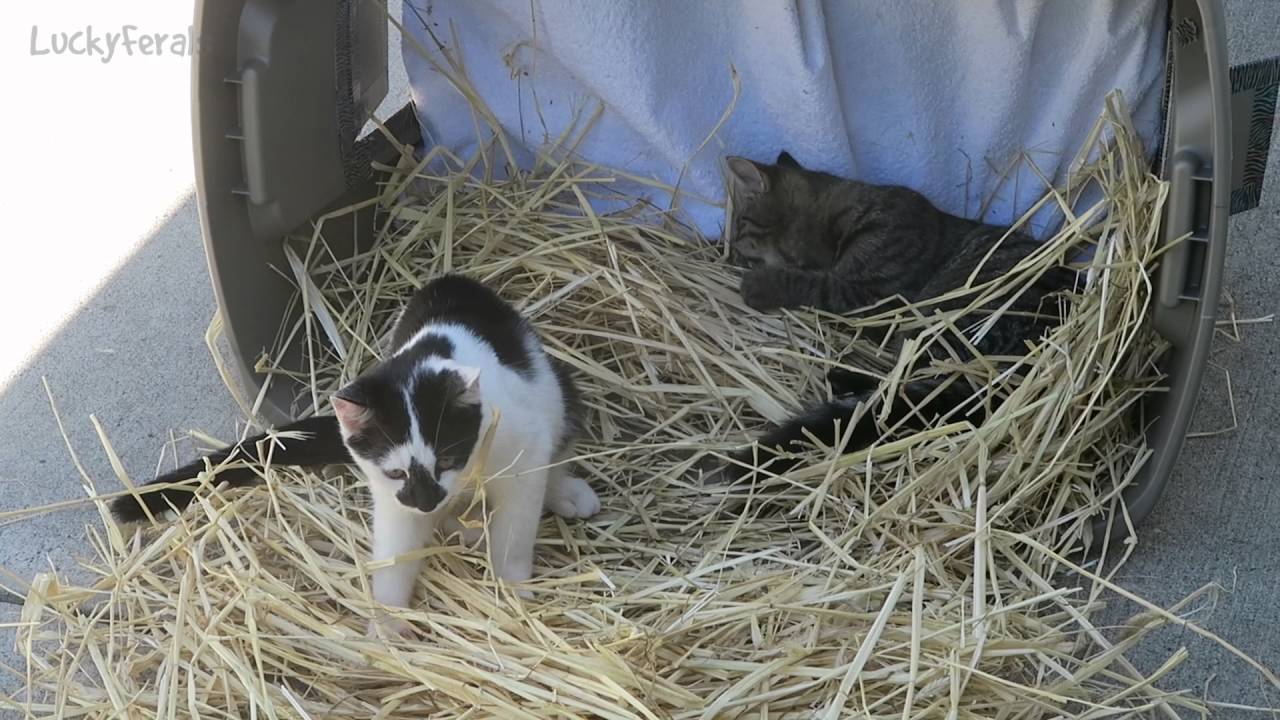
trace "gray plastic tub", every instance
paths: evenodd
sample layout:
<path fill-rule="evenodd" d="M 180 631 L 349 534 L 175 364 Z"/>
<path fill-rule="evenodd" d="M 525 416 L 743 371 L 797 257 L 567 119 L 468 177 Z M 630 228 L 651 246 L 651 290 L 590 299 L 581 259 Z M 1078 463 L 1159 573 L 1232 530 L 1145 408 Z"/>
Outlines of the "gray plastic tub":
<path fill-rule="evenodd" d="M 247 390 L 256 391 L 265 379 L 253 371 L 255 360 L 275 343 L 281 315 L 293 290 L 271 267 L 286 267 L 281 238 L 326 211 L 374 196 L 377 179 L 370 167 L 370 159 L 393 160 L 393 149 L 376 135 L 362 141 L 356 137 L 364 121 L 387 93 L 387 22 L 382 4 L 373 0 L 312 0 L 302 4 L 273 0 L 210 0 L 197 3 L 195 29 L 201 45 L 193 66 L 193 124 L 199 210 L 211 274 L 232 356 L 228 361 Z M 1162 172 L 1172 185 L 1162 233 L 1165 243 L 1191 232 L 1191 239 L 1168 252 L 1159 273 L 1154 325 L 1174 346 L 1165 361 L 1169 391 L 1152 399 L 1143 409 L 1153 454 L 1139 479 L 1126 491 L 1126 504 L 1135 524 L 1150 513 L 1170 477 L 1192 417 L 1214 330 L 1224 258 L 1232 185 L 1232 119 L 1223 9 L 1220 0 L 1171 0 L 1165 146 L 1161 155 Z M 287 422 L 296 389 L 275 382 L 267 394 L 260 413 L 269 423 Z M 341 230 L 328 223 L 325 234 L 332 243 L 347 237 L 353 247 L 372 237 L 372 211 L 352 217 Z M 411 108 L 405 108 L 387 121 L 402 142 L 418 142 L 418 128 Z"/>

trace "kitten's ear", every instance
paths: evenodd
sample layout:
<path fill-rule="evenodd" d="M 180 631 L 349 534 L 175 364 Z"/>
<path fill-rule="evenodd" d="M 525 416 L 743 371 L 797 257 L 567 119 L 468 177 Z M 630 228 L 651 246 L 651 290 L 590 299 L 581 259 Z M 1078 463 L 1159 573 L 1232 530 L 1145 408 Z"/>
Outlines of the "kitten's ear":
<path fill-rule="evenodd" d="M 455 369 L 462 381 L 463 389 L 459 396 L 459 402 L 466 404 L 478 404 L 481 402 L 479 378 L 480 376 L 480 369 L 472 367 L 460 366 Z"/>
<path fill-rule="evenodd" d="M 777 156 L 776 165 L 798 169 L 804 169 L 788 152 L 784 150 Z"/>
<path fill-rule="evenodd" d="M 762 167 L 754 162 L 745 158 L 730 155 L 726 160 L 730 193 L 737 199 L 746 199 L 766 193 L 769 189 L 770 183 L 769 178 Z"/>
<path fill-rule="evenodd" d="M 354 385 L 348 385 L 333 396 L 330 400 L 334 407 L 335 414 L 340 424 L 348 433 L 355 434 L 367 429 L 374 415 L 368 406 L 367 401 L 358 387 Z"/>

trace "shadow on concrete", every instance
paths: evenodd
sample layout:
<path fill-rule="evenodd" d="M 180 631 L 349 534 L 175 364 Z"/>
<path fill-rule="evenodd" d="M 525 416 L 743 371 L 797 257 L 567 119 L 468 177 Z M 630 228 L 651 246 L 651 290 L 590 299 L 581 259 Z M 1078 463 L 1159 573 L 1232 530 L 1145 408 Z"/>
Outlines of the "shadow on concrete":
<path fill-rule="evenodd" d="M 82 480 L 68 452 L 51 411 L 41 377 L 47 378 L 69 438 L 83 466 L 102 491 L 110 492 L 120 487 L 89 417 L 94 413 L 134 482 L 152 478 L 172 430 L 181 436 L 194 427 L 220 438 L 234 437 L 241 414 L 223 386 L 203 339 L 215 307 L 194 200 L 189 196 L 153 235 L 149 237 L 0 392 L 0 513 L 86 498 Z M 30 519 L 0 518 L 0 565 L 13 575 L 0 575 L 0 585 L 25 595 L 24 581 L 55 566 L 62 577 L 82 574 L 75 561 L 93 554 L 85 539 L 85 526 L 102 522 L 92 504 L 87 503 Z M 13 651 L 13 630 L 0 627 L 0 659 L 11 667 L 22 668 L 21 659 Z M 16 606 L 0 604 L 0 625 L 17 620 Z M 0 692 L 10 691 L 18 679 L 0 669 Z M 195 452 L 187 442 L 178 446 L 186 455 Z"/>

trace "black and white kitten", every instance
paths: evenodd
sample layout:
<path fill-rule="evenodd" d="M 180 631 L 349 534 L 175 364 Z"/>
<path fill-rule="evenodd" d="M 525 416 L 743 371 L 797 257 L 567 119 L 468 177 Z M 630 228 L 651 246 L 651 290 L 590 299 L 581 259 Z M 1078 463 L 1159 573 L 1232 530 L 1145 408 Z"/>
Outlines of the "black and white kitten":
<path fill-rule="evenodd" d="M 548 357 L 533 327 L 485 285 L 455 274 L 432 280 L 406 304 L 392 331 L 393 354 L 347 385 L 332 398 L 335 415 L 305 419 L 278 429 L 308 433 L 307 439 L 278 440 L 269 457 L 274 465 L 356 464 L 368 480 L 373 500 L 373 560 L 386 560 L 420 548 L 457 519 L 459 484 L 465 472 L 476 469 L 484 479 L 488 522 L 488 546 L 497 577 L 516 583 L 531 578 L 536 533 L 543 507 L 565 518 L 590 517 L 600 510 L 599 498 L 585 481 L 569 474 L 566 462 L 581 419 L 581 405 L 573 382 L 566 370 Z M 136 521 L 171 509 L 181 510 L 192 501 L 196 475 L 206 467 L 203 458 L 156 479 L 153 483 L 182 483 L 174 487 L 116 498 L 111 508 L 119 521 Z M 373 599 L 388 606 L 408 606 L 423 561 L 406 561 L 372 572 Z M 261 435 L 209 456 L 214 465 L 231 457 L 258 460 L 258 445 L 269 446 L 268 436 Z M 216 479 L 234 486 L 254 484 L 258 478 L 251 468 L 228 467 Z M 496 419 L 497 424 L 490 450 L 482 457 L 478 447 Z M 398 620 L 382 618 L 390 629 L 403 634 L 410 629 Z"/>

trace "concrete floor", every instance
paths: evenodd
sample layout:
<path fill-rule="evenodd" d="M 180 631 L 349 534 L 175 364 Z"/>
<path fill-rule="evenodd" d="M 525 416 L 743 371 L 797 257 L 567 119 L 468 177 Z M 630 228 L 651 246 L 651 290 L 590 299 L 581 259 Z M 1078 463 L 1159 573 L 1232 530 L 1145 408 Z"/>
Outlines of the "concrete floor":
<path fill-rule="evenodd" d="M 1191 615 L 1199 624 L 1225 638 L 1273 671 L 1280 671 L 1280 472 L 1273 455 L 1280 413 L 1280 326 L 1256 325 L 1244 330 L 1242 343 L 1217 340 L 1205 378 L 1193 430 L 1212 431 L 1233 424 L 1226 378 L 1229 373 L 1240 428 L 1231 434 L 1187 441 L 1166 494 L 1141 530 L 1138 550 L 1116 579 L 1127 588 L 1162 606 L 1169 606 L 1210 581 L 1222 585 L 1216 601 Z M 1225 289 L 1235 299 L 1238 317 L 1259 317 L 1280 312 L 1280 283 L 1276 283 L 1280 260 L 1280 134 L 1274 134 L 1262 206 L 1231 219 L 1225 273 Z M 1149 672 L 1180 647 L 1186 646 L 1192 657 L 1163 684 L 1166 688 L 1186 688 L 1201 696 L 1207 686 L 1210 698 L 1280 711 L 1280 689 L 1272 688 L 1224 651 L 1186 630 L 1167 628 L 1133 656 Z M 1280 1 L 1227 0 L 1229 53 L 1233 64 L 1280 54 Z M 1213 717 L 1260 717 L 1254 712 L 1223 709 Z M 1107 614 L 1119 618 L 1135 610 L 1125 602 Z"/>
<path fill-rule="evenodd" d="M 79 0 L 54 7 L 17 6 L 11 75 L 38 117 L 2 119 L 11 146 L 9 167 L 27 168 L 20 183 L 10 174 L 3 195 L 18 224 L 0 272 L 0 322 L 5 340 L 0 361 L 0 513 L 85 497 L 53 419 L 41 380 L 47 378 L 80 459 L 97 482 L 109 489 L 117 484 L 88 417 L 95 413 L 134 480 L 152 476 L 169 432 L 197 428 L 223 439 L 235 435 L 239 414 L 215 371 L 202 337 L 214 310 L 193 199 L 185 63 L 173 58 L 118 58 L 108 65 L 82 58 L 29 56 L 30 28 L 73 30 L 89 20 L 106 29 L 132 23 L 164 32 L 186 30 L 193 0 L 124 3 L 110 6 Z M 1156 603 L 1170 605 L 1209 581 L 1224 586 L 1215 603 L 1195 614 L 1196 620 L 1271 668 L 1280 669 L 1280 476 L 1271 454 L 1280 417 L 1280 332 L 1264 324 L 1246 330 L 1243 343 L 1219 342 L 1204 385 L 1196 429 L 1211 430 L 1231 424 L 1225 372 L 1231 376 L 1240 428 L 1227 435 L 1189 441 L 1168 492 L 1143 530 L 1140 546 L 1118 580 Z M 1242 317 L 1268 315 L 1280 307 L 1280 133 L 1276 134 L 1264 206 L 1232 220 L 1225 281 Z M 1133 655 L 1148 670 L 1183 645 L 1192 658 L 1163 685 L 1208 692 L 1218 700 L 1280 709 L 1280 694 L 1222 651 L 1185 630 L 1168 629 Z M 52 566 L 73 569 L 84 525 L 96 519 L 88 506 L 18 522 L 0 518 L 0 565 L 23 579 Z M 1280 0 L 1227 0 L 1232 63 L 1280 54 Z M 20 668 L 6 624 L 17 620 L 16 608 L 0 603 L 0 662 Z M 0 693 L 15 689 L 17 678 L 0 670 Z M 1215 717 L 1258 716 L 1242 710 L 1221 710 Z M 1119 619 L 1130 611 L 1119 605 L 1109 611 Z M 0 575 L 0 586 L 19 587 Z"/>

